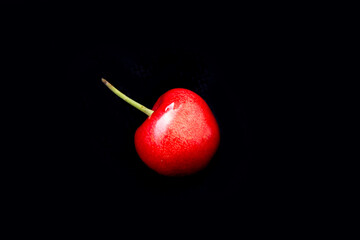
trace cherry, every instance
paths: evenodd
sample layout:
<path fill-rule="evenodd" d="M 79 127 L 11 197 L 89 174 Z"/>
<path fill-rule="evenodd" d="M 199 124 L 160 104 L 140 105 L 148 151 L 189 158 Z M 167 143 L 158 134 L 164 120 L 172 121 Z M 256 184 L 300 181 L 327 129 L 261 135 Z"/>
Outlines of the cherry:
<path fill-rule="evenodd" d="M 192 91 L 186 89 L 180 88 L 171 89 L 159 97 L 151 110 L 129 98 L 114 87 L 102 77 L 102 82 L 112 91 L 118 96 L 131 105 L 148 115 L 148 117 L 140 127 L 136 130 L 135 137 L 135 147 L 138 154 L 142 160 L 146 165 L 160 174 L 168 176 L 182 176 L 195 173 L 207 166 L 219 146 L 220 136 L 218 124 L 212 112 L 206 102 L 198 95 Z"/>

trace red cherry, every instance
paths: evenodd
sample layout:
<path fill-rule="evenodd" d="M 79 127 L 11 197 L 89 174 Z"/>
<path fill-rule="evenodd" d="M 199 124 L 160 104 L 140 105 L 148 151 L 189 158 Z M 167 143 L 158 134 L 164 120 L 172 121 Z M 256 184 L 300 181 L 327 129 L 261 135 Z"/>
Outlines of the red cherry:
<path fill-rule="evenodd" d="M 138 154 L 146 165 L 160 174 L 168 176 L 180 176 L 192 174 L 206 167 L 218 148 L 220 138 L 219 127 L 213 114 L 204 100 L 198 95 L 190 90 L 179 88 L 170 90 L 162 95 L 154 105 L 152 110 L 148 109 L 129 98 L 120 92 L 104 79 L 101 79 L 107 87 L 120 97 L 149 116 L 141 126 L 137 130 L 135 134 L 135 146 Z"/>

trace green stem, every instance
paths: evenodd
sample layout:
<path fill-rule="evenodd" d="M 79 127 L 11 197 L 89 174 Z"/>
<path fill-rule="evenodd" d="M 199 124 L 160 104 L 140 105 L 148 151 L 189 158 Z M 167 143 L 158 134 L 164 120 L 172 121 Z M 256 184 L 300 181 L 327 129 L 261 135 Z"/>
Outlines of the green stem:
<path fill-rule="evenodd" d="M 143 112 L 149 116 L 151 116 L 154 111 L 150 109 L 149 109 L 135 101 L 128 97 L 124 94 L 118 90 L 112 85 L 103 78 L 102 77 L 102 82 L 114 93 L 119 97 L 134 107 Z"/>

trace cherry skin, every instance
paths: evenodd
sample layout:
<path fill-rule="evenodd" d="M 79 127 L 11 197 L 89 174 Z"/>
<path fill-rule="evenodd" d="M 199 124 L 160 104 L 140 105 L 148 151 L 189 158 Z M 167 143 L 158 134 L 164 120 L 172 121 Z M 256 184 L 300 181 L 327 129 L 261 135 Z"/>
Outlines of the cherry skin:
<path fill-rule="evenodd" d="M 202 169 L 207 165 L 218 148 L 220 137 L 218 125 L 214 116 L 205 101 L 198 95 L 190 90 L 177 88 L 170 90 L 164 94 L 158 99 L 153 108 L 154 113 L 149 117 L 145 121 L 137 130 L 135 134 L 135 147 L 141 159 L 152 169 L 163 175 L 171 176 L 192 174 Z"/>
<path fill-rule="evenodd" d="M 219 145 L 220 139 L 220 134 L 217 122 L 212 112 L 206 102 L 197 94 L 189 90 L 181 88 L 172 89 L 163 94 L 154 105 L 152 110 L 148 109 L 132 100 L 128 98 L 103 79 L 103 82 L 117 95 L 135 107 L 147 114 L 148 118 L 144 122 L 136 131 L 134 140 L 137 153 L 142 160 L 147 166 L 160 174 L 167 176 L 181 176 L 193 174 L 206 167 L 215 153 Z"/>

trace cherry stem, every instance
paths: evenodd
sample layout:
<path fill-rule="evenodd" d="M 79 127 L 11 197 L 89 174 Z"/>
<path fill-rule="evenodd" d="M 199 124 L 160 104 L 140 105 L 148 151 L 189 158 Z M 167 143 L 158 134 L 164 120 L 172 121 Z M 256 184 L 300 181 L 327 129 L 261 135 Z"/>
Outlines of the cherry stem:
<path fill-rule="evenodd" d="M 149 109 L 135 101 L 128 97 L 117 89 L 111 84 L 106 80 L 103 78 L 101 78 L 102 82 L 114 93 L 119 97 L 134 107 L 143 112 L 149 116 L 151 116 L 154 111 L 150 109 Z"/>

